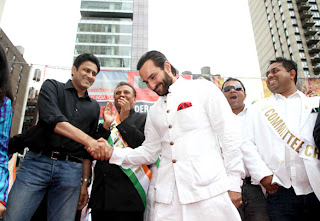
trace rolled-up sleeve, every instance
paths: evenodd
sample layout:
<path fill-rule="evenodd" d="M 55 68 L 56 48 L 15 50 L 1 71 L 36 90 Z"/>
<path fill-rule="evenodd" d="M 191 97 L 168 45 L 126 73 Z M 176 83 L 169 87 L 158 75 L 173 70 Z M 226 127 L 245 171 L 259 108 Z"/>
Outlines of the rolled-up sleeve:
<path fill-rule="evenodd" d="M 46 80 L 43 84 L 40 91 L 38 99 L 39 120 L 43 121 L 44 122 L 50 126 L 50 127 L 55 128 L 56 124 L 60 122 L 68 122 L 68 119 L 64 116 L 59 107 L 58 100 L 58 86 L 55 81 L 51 80 Z"/>

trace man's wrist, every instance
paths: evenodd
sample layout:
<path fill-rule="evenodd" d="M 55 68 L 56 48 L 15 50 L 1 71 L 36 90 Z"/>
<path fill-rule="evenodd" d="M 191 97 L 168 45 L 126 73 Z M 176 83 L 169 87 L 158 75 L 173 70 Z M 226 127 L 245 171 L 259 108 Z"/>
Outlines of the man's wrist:
<path fill-rule="evenodd" d="M 91 183 L 91 178 L 81 178 L 81 185 L 85 184 L 86 183 L 88 187 Z"/>

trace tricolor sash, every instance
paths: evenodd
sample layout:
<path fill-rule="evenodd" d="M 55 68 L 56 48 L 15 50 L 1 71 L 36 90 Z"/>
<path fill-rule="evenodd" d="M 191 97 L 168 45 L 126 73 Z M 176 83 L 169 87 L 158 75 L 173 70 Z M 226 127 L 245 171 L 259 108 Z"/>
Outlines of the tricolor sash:
<path fill-rule="evenodd" d="M 320 160 L 319 149 L 309 141 L 299 136 L 290 130 L 279 113 L 269 100 L 268 102 L 264 102 L 261 106 L 261 109 L 265 118 L 273 132 L 279 136 L 287 148 L 294 150 L 296 154 L 300 157 L 304 159 L 311 160 Z"/>
<path fill-rule="evenodd" d="M 126 169 L 121 166 L 120 167 L 122 171 L 126 174 L 133 184 L 138 192 L 141 198 L 144 205 L 145 207 L 146 205 L 146 198 L 151 178 L 151 172 L 147 166 L 148 165 L 143 165 L 139 166 L 129 165 L 131 166 L 127 169 Z M 115 148 L 126 148 L 129 146 L 128 145 L 124 140 L 121 135 L 116 126 L 120 124 L 121 123 L 119 114 L 117 114 L 116 118 L 112 123 L 110 127 L 110 135 L 108 139 L 108 143 Z"/>

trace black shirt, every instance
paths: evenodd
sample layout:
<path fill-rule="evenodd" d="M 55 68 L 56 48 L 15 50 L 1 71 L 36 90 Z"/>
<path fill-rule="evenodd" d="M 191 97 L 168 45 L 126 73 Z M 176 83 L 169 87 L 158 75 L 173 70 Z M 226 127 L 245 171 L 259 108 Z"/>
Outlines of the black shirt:
<path fill-rule="evenodd" d="M 38 99 L 39 120 L 34 133 L 37 139 L 38 143 L 29 147 L 30 150 L 39 151 L 43 150 L 44 148 L 48 148 L 49 150 L 62 152 L 77 157 L 82 157 L 84 152 L 84 146 L 77 142 L 64 136 L 55 133 L 54 129 L 57 123 L 62 122 L 68 122 L 92 137 L 95 134 L 99 118 L 100 107 L 97 101 L 89 97 L 86 90 L 84 97 L 78 97 L 77 91 L 70 80 L 66 83 L 61 83 L 55 80 L 49 79 L 42 84 Z"/>

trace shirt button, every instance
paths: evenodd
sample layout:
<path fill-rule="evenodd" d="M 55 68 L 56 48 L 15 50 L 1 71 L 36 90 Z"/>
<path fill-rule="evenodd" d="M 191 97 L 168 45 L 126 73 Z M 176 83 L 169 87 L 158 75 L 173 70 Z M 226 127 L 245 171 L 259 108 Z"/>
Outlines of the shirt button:
<path fill-rule="evenodd" d="M 171 110 L 167 110 L 167 113 L 171 112 L 169 111 Z"/>
<path fill-rule="evenodd" d="M 164 100 L 165 103 L 168 101 Z"/>
<path fill-rule="evenodd" d="M 75 109 L 76 112 L 79 110 Z"/>
<path fill-rule="evenodd" d="M 171 123 L 169 126 L 169 129 L 173 128 L 172 127 Z"/>
<path fill-rule="evenodd" d="M 170 145 L 174 145 L 174 142 L 170 142 Z"/>
<path fill-rule="evenodd" d="M 174 159 L 173 158 L 172 163 L 176 163 L 177 161 L 178 160 Z"/>

